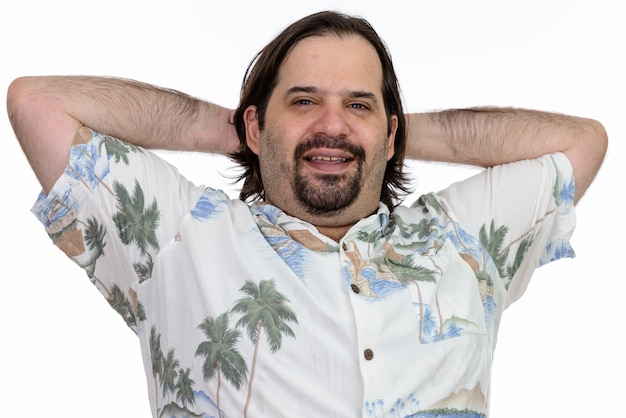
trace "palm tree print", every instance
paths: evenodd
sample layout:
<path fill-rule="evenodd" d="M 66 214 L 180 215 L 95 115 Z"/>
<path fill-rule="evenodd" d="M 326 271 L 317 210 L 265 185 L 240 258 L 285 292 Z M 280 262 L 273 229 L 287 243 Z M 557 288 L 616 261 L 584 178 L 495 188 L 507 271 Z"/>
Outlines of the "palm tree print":
<path fill-rule="evenodd" d="M 243 416 L 246 417 L 251 397 L 260 338 L 264 330 L 270 350 L 273 354 L 282 346 L 282 336 L 285 335 L 296 338 L 287 322 L 297 323 L 296 315 L 287 304 L 288 299 L 276 289 L 275 280 L 270 280 L 261 280 L 258 286 L 249 279 L 240 290 L 248 296 L 237 300 L 231 311 L 243 314 L 237 323 L 237 327 L 241 326 L 245 328 L 248 336 L 255 346 L 248 385 L 248 393 Z"/>
<path fill-rule="evenodd" d="M 106 229 L 100 224 L 96 218 L 93 217 L 89 219 L 88 218 L 86 227 L 83 233 L 83 239 L 85 243 L 90 251 L 90 257 L 89 261 L 81 265 L 89 276 L 94 275 L 96 262 L 104 253 L 104 248 L 106 245 L 105 236 L 106 238 Z"/>
<path fill-rule="evenodd" d="M 503 225 L 496 229 L 494 220 L 492 220 L 490 226 L 488 235 L 486 229 L 486 223 L 482 226 L 479 232 L 479 240 L 485 251 L 488 253 L 495 264 L 501 277 L 505 277 L 505 268 L 504 264 L 507 258 L 509 252 L 508 248 L 502 251 L 502 249 L 506 235 L 508 232 L 508 228 L 504 225 Z M 483 266 L 487 263 L 483 260 Z"/>
<path fill-rule="evenodd" d="M 195 397 L 193 392 L 194 380 L 190 378 L 191 368 L 184 369 L 186 370 L 180 369 L 178 371 L 178 377 L 175 386 L 176 394 L 176 398 L 182 402 L 184 410 L 191 406 L 195 405 Z"/>
<path fill-rule="evenodd" d="M 149 253 L 146 255 L 146 259 L 145 263 L 134 263 L 133 266 L 134 269 L 139 278 L 139 283 L 143 283 L 145 280 L 149 279 L 152 275 L 153 267 L 154 265 L 152 257 Z"/>
<path fill-rule="evenodd" d="M 202 356 L 205 358 L 202 369 L 204 381 L 208 381 L 217 375 L 218 381 L 216 395 L 216 404 L 221 418 L 220 398 L 219 396 L 222 376 L 233 385 L 236 389 L 240 388 L 243 380 L 247 373 L 247 367 L 245 361 L 236 348 L 240 335 L 239 330 L 228 328 L 228 321 L 229 319 L 227 311 L 216 318 L 208 317 L 197 327 L 206 335 L 207 341 L 201 342 L 197 348 L 196 352 L 196 356 Z"/>
<path fill-rule="evenodd" d="M 85 261 L 78 263 L 83 268 L 93 284 L 97 284 L 100 290 L 104 292 L 109 303 L 114 300 L 115 296 L 111 290 L 106 286 L 104 282 L 95 275 L 95 272 L 97 261 L 104 253 L 104 248 L 106 245 L 105 236 L 106 238 L 106 229 L 100 224 L 96 218 L 92 217 L 85 222 L 87 223 L 81 222 L 85 227 L 82 235 L 84 244 L 86 245 L 89 250 L 90 254 L 89 258 Z"/>
<path fill-rule="evenodd" d="M 517 271 L 521 265 L 525 255 L 528 250 L 532 244 L 534 240 L 534 235 L 529 235 L 524 238 L 520 243 L 516 252 L 515 257 L 512 263 L 507 266 L 506 277 L 511 278 L 517 273 Z"/>
<path fill-rule="evenodd" d="M 137 152 L 141 150 L 140 148 L 135 145 L 128 143 L 123 142 L 113 137 L 105 135 L 103 138 L 103 144 L 105 145 L 107 154 L 109 158 L 113 158 L 116 163 L 122 162 L 126 165 L 130 164 L 129 163 L 128 153 L 132 151 L 133 152 Z"/>
<path fill-rule="evenodd" d="M 84 137 L 92 136 L 93 140 L 88 143 L 73 146 L 71 149 L 71 157 L 68 172 L 69 176 L 80 181 L 89 187 L 102 186 L 110 192 L 109 186 L 101 180 L 109 173 L 109 166 L 102 166 L 98 172 L 95 164 L 98 160 L 101 153 L 100 147 L 104 145 L 109 158 L 113 158 L 116 163 L 122 162 L 127 166 L 129 163 L 128 153 L 141 151 L 140 148 L 134 145 L 125 143 L 113 137 L 94 132 L 84 127 L 90 133 Z"/>
<path fill-rule="evenodd" d="M 140 318 L 136 318 L 136 317 L 132 303 L 129 299 L 119 287 L 118 285 L 113 285 L 109 292 L 108 301 L 110 305 L 125 321 L 128 326 L 132 328 L 135 324 L 136 326 Z"/>
<path fill-rule="evenodd" d="M 552 159 L 553 164 L 557 167 L 556 171 L 557 175 L 555 181 L 553 189 L 553 196 L 558 207 L 559 206 L 571 203 L 574 201 L 575 193 L 575 184 L 573 174 L 568 182 L 565 181 L 562 174 L 553 158 Z"/>
<path fill-rule="evenodd" d="M 121 208 L 113 217 L 120 239 L 124 245 L 128 245 L 134 242 L 138 247 L 143 257 L 146 256 L 148 247 L 150 246 L 158 250 L 159 246 L 156 236 L 156 230 L 159 224 L 160 216 L 160 212 L 155 198 L 151 205 L 144 209 L 144 193 L 138 181 L 135 181 L 135 186 L 132 197 L 129 193 L 125 186 L 117 181 L 115 181 L 113 186 L 118 206 Z"/>
<path fill-rule="evenodd" d="M 367 231 L 362 230 L 357 233 L 357 239 L 364 242 L 368 243 L 368 248 L 367 255 L 371 257 L 371 244 L 375 243 L 382 238 L 382 234 L 381 229 L 377 228 L 372 231 L 368 233 Z"/>
<path fill-rule="evenodd" d="M 496 229 L 494 220 L 492 219 L 489 230 L 489 235 L 486 231 L 486 224 L 482 226 L 479 232 L 479 240 L 484 249 L 490 256 L 497 268 L 501 278 L 510 279 L 504 283 L 506 288 L 521 265 L 525 255 L 534 240 L 534 236 L 529 233 L 522 237 L 516 239 L 503 248 L 504 241 L 509 229 L 503 225 Z M 505 263 L 508 258 L 510 247 L 519 241 L 519 244 L 514 259 L 509 265 L 505 266 Z M 485 259 L 482 264 L 485 265 Z"/>
<path fill-rule="evenodd" d="M 188 410 L 188 406 L 193 406 L 195 403 L 195 397 L 193 389 L 194 380 L 190 378 L 191 368 L 183 370 L 180 366 L 180 362 L 175 356 L 175 348 L 170 349 L 165 356 L 161 345 L 161 335 L 157 331 L 156 325 L 152 325 L 149 341 L 151 356 L 152 370 L 155 388 L 157 390 L 160 383 L 164 399 L 170 393 L 175 393 L 176 399 L 181 401 L 183 405 L 182 410 L 176 401 L 165 404 L 159 409 L 159 397 L 155 399 L 157 415 L 177 415 L 184 412 L 184 416 L 199 416 Z"/>
<path fill-rule="evenodd" d="M 406 256 L 399 260 L 386 259 L 387 264 L 399 282 L 406 286 L 411 283 L 415 285 L 418 295 L 419 306 L 420 312 L 419 316 L 420 318 L 419 341 L 422 342 L 425 323 L 425 308 L 420 287 L 419 282 L 436 283 L 437 281 L 437 276 L 436 272 L 420 265 L 415 265 L 412 261 L 412 256 Z"/>
<path fill-rule="evenodd" d="M 178 371 L 180 363 L 174 356 L 175 349 L 173 348 L 169 350 L 167 355 L 163 357 L 162 361 L 161 380 L 161 384 L 164 396 L 169 392 L 174 392 L 175 388 L 175 382 L 178 375 Z"/>
<path fill-rule="evenodd" d="M 161 335 L 157 331 L 156 325 L 151 326 L 151 331 L 149 340 L 149 344 L 151 356 L 152 372 L 154 381 L 155 389 L 155 394 L 158 393 L 157 387 L 158 383 L 157 377 L 160 376 L 163 368 L 162 366 L 163 354 L 160 341 Z M 155 407 L 155 411 L 158 410 L 158 403 Z"/>

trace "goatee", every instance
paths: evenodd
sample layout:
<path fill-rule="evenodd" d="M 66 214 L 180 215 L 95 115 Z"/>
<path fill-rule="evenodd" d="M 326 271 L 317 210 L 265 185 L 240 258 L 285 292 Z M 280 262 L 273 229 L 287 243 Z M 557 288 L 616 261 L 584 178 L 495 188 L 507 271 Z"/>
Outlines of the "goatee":
<path fill-rule="evenodd" d="M 319 135 L 309 141 L 298 144 L 294 152 L 294 156 L 296 163 L 293 186 L 296 197 L 308 213 L 312 215 L 327 215 L 331 212 L 335 214 L 346 208 L 355 201 L 360 193 L 363 165 L 365 158 L 365 153 L 363 148 L 346 142 L 342 137 L 335 138 Z M 312 148 L 338 149 L 348 152 L 353 156 L 357 169 L 345 174 L 324 174 L 316 175 L 317 182 L 313 182 L 302 173 L 303 155 Z"/>

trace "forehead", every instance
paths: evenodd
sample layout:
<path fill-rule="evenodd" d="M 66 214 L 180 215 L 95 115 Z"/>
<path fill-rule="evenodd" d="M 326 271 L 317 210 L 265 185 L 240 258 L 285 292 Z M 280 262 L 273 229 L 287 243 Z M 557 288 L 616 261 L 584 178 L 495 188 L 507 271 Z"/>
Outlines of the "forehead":
<path fill-rule="evenodd" d="M 280 69 L 277 87 L 281 86 L 287 89 L 297 85 L 310 86 L 334 90 L 340 89 L 349 90 L 370 91 L 378 95 L 382 93 L 382 65 L 374 47 L 363 37 L 356 35 L 348 35 L 340 37 L 336 35 L 325 35 L 305 38 L 295 45 L 283 62 Z"/>

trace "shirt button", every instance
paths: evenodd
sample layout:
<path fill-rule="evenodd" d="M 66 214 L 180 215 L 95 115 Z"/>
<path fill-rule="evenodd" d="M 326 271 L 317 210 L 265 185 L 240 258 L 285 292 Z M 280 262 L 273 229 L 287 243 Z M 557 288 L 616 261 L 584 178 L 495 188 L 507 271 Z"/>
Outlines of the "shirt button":
<path fill-rule="evenodd" d="M 343 242 L 342 245 L 342 249 L 345 251 L 347 251 L 347 246 L 345 242 Z"/>
<path fill-rule="evenodd" d="M 374 355 L 373 351 L 371 349 L 368 349 L 364 350 L 364 358 L 369 361 L 370 359 L 371 361 Z"/>
<path fill-rule="evenodd" d="M 353 292 L 358 294 L 359 292 L 360 294 L 360 289 L 357 285 L 353 283 L 352 285 L 351 283 L 351 288 Z"/>

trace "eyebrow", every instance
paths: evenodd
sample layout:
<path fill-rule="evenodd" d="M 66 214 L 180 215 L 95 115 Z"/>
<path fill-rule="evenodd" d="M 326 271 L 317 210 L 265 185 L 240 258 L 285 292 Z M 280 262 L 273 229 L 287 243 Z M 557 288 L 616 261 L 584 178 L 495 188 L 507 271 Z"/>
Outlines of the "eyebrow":
<path fill-rule="evenodd" d="M 375 94 L 371 92 L 365 91 L 357 91 L 345 90 L 341 93 L 352 98 L 356 98 L 367 99 L 371 101 L 376 105 L 378 105 L 378 100 Z M 303 93 L 320 93 L 323 91 L 317 87 L 313 86 L 295 86 L 288 89 L 283 97 L 288 97 L 294 94 Z"/>

